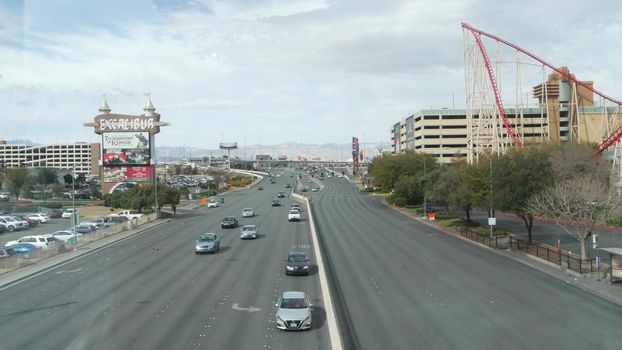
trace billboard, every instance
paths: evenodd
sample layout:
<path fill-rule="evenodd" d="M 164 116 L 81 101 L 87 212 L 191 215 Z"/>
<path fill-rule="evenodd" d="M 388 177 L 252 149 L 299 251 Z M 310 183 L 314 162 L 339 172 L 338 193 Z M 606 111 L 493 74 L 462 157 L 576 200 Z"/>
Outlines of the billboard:
<path fill-rule="evenodd" d="M 132 165 L 150 165 L 150 149 L 103 149 L 102 162 L 104 166 Z"/>
<path fill-rule="evenodd" d="M 103 172 L 104 182 L 151 182 L 151 167 L 147 166 L 125 166 L 123 167 L 104 167 Z"/>
<path fill-rule="evenodd" d="M 357 137 L 352 137 L 352 155 L 356 158 L 358 158 L 359 150 L 359 142 Z"/>
<path fill-rule="evenodd" d="M 102 134 L 102 147 L 104 150 L 109 149 L 150 149 L 149 132 L 108 132 Z"/>
<path fill-rule="evenodd" d="M 406 148 L 409 150 L 414 150 L 414 115 L 406 119 L 405 123 L 406 131 Z"/>

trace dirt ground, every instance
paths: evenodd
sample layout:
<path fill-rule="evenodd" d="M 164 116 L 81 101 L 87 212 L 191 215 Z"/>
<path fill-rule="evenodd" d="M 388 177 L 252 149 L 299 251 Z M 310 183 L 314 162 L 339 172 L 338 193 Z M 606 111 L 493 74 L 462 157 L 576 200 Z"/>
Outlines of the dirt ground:
<path fill-rule="evenodd" d="M 123 209 L 115 209 L 113 212 L 110 207 L 98 206 L 85 206 L 83 207 L 78 208 L 80 216 L 83 217 L 98 216 L 102 216 L 114 213 L 119 211 Z"/>

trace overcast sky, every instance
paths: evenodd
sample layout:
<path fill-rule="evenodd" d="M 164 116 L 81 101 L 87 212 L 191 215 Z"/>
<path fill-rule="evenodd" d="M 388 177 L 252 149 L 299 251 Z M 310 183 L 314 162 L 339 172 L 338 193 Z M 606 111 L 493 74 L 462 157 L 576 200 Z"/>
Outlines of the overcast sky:
<path fill-rule="evenodd" d="M 463 36 L 461 21 L 495 34 L 534 53 L 557 66 L 569 66 L 579 79 L 595 81 L 595 87 L 614 97 L 622 98 L 621 69 L 622 5 L 619 1 L 443 0 L 133 0 L 1 0 L 0 11 L 0 139 L 27 139 L 41 143 L 81 141 L 99 142 L 93 131 L 81 125 L 93 119 L 105 93 L 113 113 L 141 114 L 148 92 L 163 121 L 172 123 L 158 135 L 157 145 L 215 148 L 220 140 L 251 144 L 274 144 L 290 141 L 309 143 L 346 143 L 355 135 L 363 142 L 388 141 L 391 124 L 421 109 L 465 106 Z M 528 63 L 521 71 L 525 96 L 542 75 L 541 69 Z M 514 91 L 515 73 L 507 81 L 500 77 L 502 91 Z M 493 41 L 485 41 L 491 56 L 496 51 Z M 510 49 L 502 59 L 516 59 Z M 503 95 L 507 104 L 516 98 Z"/>

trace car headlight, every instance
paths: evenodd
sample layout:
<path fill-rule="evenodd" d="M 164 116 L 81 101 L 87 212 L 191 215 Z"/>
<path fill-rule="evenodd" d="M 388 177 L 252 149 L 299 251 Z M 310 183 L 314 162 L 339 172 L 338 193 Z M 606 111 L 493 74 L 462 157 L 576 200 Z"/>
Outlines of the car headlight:
<path fill-rule="evenodd" d="M 308 267 L 310 266 L 306 265 L 302 268 L 306 270 L 310 268 Z"/>
<path fill-rule="evenodd" d="M 293 268 L 295 267 L 290 266 L 286 266 L 286 269 L 290 271 L 295 269 Z"/>
<path fill-rule="evenodd" d="M 277 316 L 277 320 L 276 320 L 278 325 L 283 326 L 285 326 L 285 323 L 281 318 Z"/>
<path fill-rule="evenodd" d="M 309 317 L 305 318 L 301 324 L 303 326 L 307 326 L 311 324 L 311 316 L 307 316 Z"/>

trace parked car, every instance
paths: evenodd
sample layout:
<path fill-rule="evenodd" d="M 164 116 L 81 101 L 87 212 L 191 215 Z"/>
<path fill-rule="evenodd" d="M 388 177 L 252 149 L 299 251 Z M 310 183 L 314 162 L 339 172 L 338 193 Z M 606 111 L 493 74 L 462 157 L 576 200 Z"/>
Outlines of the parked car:
<path fill-rule="evenodd" d="M 240 238 L 243 239 L 256 239 L 258 236 L 258 230 L 256 226 L 257 225 L 244 225 L 241 230 Z"/>
<path fill-rule="evenodd" d="M 60 209 L 53 209 L 48 212 L 47 215 L 50 219 L 55 218 L 62 218 L 62 215 L 64 211 Z"/>
<path fill-rule="evenodd" d="M 238 222 L 236 218 L 231 216 L 226 216 L 228 217 L 223 218 L 221 222 L 221 228 L 233 228 L 238 227 Z"/>
<path fill-rule="evenodd" d="M 3 233 L 8 231 L 8 228 L 6 223 L 0 222 L 0 233 Z"/>
<path fill-rule="evenodd" d="M 71 231 L 75 230 L 75 232 L 83 234 L 87 234 L 93 232 L 97 230 L 97 227 L 89 224 L 80 224 L 68 229 L 67 230 L 67 231 Z"/>
<path fill-rule="evenodd" d="M 286 274 L 289 275 L 299 274 L 308 275 L 309 273 L 309 263 L 310 259 L 309 259 L 304 252 L 290 252 L 288 255 L 286 265 Z"/>
<path fill-rule="evenodd" d="M 73 236 L 74 238 L 74 232 L 73 232 L 69 230 L 60 230 L 62 231 L 57 231 L 51 234 L 54 237 L 59 240 L 64 242 L 68 242 Z M 75 235 L 76 237 L 84 235 L 76 231 Z"/>
<path fill-rule="evenodd" d="M 300 215 L 300 211 L 294 208 L 291 208 L 288 214 L 288 221 L 300 221 L 301 217 Z"/>
<path fill-rule="evenodd" d="M 30 214 L 25 217 L 27 218 L 35 220 L 36 220 L 40 223 L 44 223 L 48 222 L 50 218 L 45 214 L 39 213 L 33 213 L 35 214 Z"/>
<path fill-rule="evenodd" d="M 220 244 L 218 237 L 215 233 L 203 233 L 195 243 L 195 254 L 204 253 L 214 253 L 219 250 Z"/>
<path fill-rule="evenodd" d="M 255 216 L 255 212 L 254 212 L 253 208 L 244 208 L 242 212 L 242 217 L 251 217 Z"/>
<path fill-rule="evenodd" d="M 276 321 L 276 328 L 284 330 L 302 330 L 311 328 L 312 322 L 312 316 L 311 309 L 312 305 L 308 297 L 304 292 L 294 291 L 285 291 L 282 295 L 277 304 Z"/>
<path fill-rule="evenodd" d="M 127 217 L 115 215 L 109 215 L 105 217 L 109 220 L 109 222 L 114 224 L 119 223 L 123 223 L 129 221 L 129 220 Z"/>
<path fill-rule="evenodd" d="M 62 218 L 66 218 L 67 219 L 71 218 L 71 217 L 74 213 L 74 209 L 72 208 L 67 208 L 69 209 L 65 209 L 62 214 Z M 77 214 L 79 214 L 79 210 L 76 209 L 75 212 Z"/>
<path fill-rule="evenodd" d="M 26 228 L 24 223 L 20 221 L 18 221 L 14 218 L 9 216 L 0 216 L 0 223 L 4 223 L 7 228 L 7 231 L 12 232 L 16 230 L 20 230 Z"/>
<path fill-rule="evenodd" d="M 12 195 L 8 192 L 0 192 L 0 201 L 9 201 L 11 196 Z"/>
<path fill-rule="evenodd" d="M 11 256 L 19 254 L 14 250 L 15 249 L 8 247 L 10 248 L 0 248 L 0 259 L 7 258 Z"/>
<path fill-rule="evenodd" d="M 38 247 L 44 249 L 54 247 L 58 241 L 58 240 L 51 235 L 38 235 L 26 236 L 22 237 L 17 240 L 7 242 L 4 247 L 11 247 L 16 244 L 27 243 Z"/>
<path fill-rule="evenodd" d="M 39 221 L 37 220 L 22 216 L 13 216 L 16 220 L 24 222 L 26 222 L 26 228 L 28 228 L 36 226 L 39 224 Z"/>
<path fill-rule="evenodd" d="M 18 243 L 8 246 L 4 247 L 12 250 L 17 254 L 15 255 L 20 255 L 30 253 L 42 248 L 29 243 Z"/>

